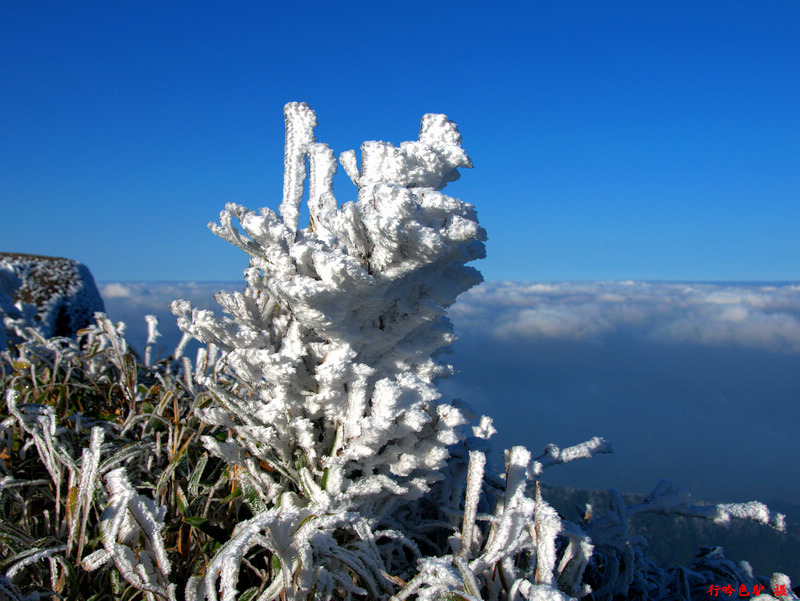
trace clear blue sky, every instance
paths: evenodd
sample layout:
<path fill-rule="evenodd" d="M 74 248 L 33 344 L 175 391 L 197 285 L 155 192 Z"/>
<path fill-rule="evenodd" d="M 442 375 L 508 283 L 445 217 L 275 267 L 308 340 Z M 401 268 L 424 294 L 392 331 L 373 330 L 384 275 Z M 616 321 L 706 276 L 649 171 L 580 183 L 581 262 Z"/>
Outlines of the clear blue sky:
<path fill-rule="evenodd" d="M 444 112 L 458 123 L 475 166 L 447 191 L 474 204 L 489 234 L 488 259 L 478 265 L 487 279 L 542 280 L 650 279 L 659 280 L 800 280 L 800 3 L 796 1 L 535 2 L 490 4 L 474 2 L 269 3 L 265 2 L 50 2 L 5 0 L 0 7 L 0 250 L 68 256 L 85 262 L 99 280 L 236 280 L 247 262 L 244 255 L 205 229 L 227 201 L 277 208 L 282 191 L 283 103 L 306 100 L 318 114 L 317 136 L 339 153 L 371 138 L 399 142 L 417 137 L 420 116 L 427 112 Z M 339 202 L 353 199 L 355 190 L 343 174 L 336 181 Z"/>

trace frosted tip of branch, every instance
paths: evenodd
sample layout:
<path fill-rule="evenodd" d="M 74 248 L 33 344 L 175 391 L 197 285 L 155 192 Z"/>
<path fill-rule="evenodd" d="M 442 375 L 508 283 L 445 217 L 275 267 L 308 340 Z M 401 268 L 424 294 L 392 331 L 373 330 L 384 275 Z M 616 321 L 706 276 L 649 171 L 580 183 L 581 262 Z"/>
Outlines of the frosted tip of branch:
<path fill-rule="evenodd" d="M 456 123 L 452 121 L 444 114 L 427 113 L 422 118 L 420 130 L 419 140 L 433 147 L 448 145 L 461 146 L 462 139 Z"/>
<path fill-rule="evenodd" d="M 316 116 L 314 112 L 306 102 L 289 102 L 284 107 L 284 114 L 287 122 L 291 121 L 297 124 L 301 130 L 305 131 L 316 126 L 317 124 Z"/>
<path fill-rule="evenodd" d="M 480 419 L 479 425 L 472 428 L 473 434 L 475 437 L 487 440 L 497 433 L 496 429 L 493 425 L 493 421 L 491 417 L 483 415 Z"/>
<path fill-rule="evenodd" d="M 449 119 L 446 115 L 429 113 L 423 116 L 421 123 L 419 141 L 433 148 L 447 156 L 453 167 L 459 167 L 472 168 L 472 162 L 461 147 L 462 139 L 457 124 Z"/>

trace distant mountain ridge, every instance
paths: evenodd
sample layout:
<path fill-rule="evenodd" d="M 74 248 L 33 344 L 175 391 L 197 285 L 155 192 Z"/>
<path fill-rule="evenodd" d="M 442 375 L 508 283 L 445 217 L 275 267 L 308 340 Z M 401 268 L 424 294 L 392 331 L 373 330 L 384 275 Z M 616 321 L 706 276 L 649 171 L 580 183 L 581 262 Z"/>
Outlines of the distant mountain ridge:
<path fill-rule="evenodd" d="M 755 573 L 769 573 L 779 571 L 789 576 L 793 583 L 800 582 L 800 557 L 796 557 L 796 549 L 800 548 L 800 523 L 795 519 L 787 518 L 787 532 L 781 532 L 749 520 L 734 520 L 727 528 L 706 520 L 681 516 L 644 514 L 635 516 L 630 520 L 630 532 L 632 536 L 641 535 L 647 540 L 652 558 L 663 565 L 690 565 L 695 553 L 695 548 L 703 546 L 722 546 L 726 557 L 737 562 L 746 559 L 751 565 Z M 571 520 L 577 519 L 578 509 L 582 516 L 586 503 L 591 505 L 595 515 L 601 515 L 609 505 L 610 494 L 606 491 L 557 487 L 542 484 L 544 498 L 564 517 Z M 627 505 L 643 502 L 646 495 L 622 494 Z M 782 507 L 777 503 L 769 508 L 774 510 L 793 509 L 792 516 L 798 516 L 798 506 Z"/>

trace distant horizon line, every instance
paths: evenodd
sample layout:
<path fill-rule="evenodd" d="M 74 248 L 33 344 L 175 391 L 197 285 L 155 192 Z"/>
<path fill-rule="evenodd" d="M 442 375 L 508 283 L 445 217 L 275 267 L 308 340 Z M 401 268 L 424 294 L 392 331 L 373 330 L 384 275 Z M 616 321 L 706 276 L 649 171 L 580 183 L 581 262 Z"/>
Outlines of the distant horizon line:
<path fill-rule="evenodd" d="M 800 285 L 800 279 L 796 280 L 702 280 L 680 279 L 634 279 L 630 278 L 618 279 L 570 279 L 512 280 L 505 278 L 501 279 L 485 279 L 482 283 L 502 283 L 506 282 L 521 284 L 531 283 L 542 284 L 587 284 L 592 283 L 635 284 L 639 283 L 652 284 L 703 284 L 753 286 L 775 286 Z M 151 280 L 137 279 L 96 279 L 97 284 L 108 284 L 117 283 L 121 284 L 162 283 L 194 283 L 198 284 L 229 283 L 244 281 L 244 277 L 239 279 L 211 279 L 207 280 L 193 279 L 155 279 Z"/>

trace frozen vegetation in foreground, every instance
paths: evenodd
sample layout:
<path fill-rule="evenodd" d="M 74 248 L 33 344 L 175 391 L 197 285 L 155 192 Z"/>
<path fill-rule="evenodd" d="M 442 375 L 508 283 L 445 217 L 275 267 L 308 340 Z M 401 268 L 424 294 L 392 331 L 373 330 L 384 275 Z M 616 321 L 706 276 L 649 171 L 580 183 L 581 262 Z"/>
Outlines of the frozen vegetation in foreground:
<path fill-rule="evenodd" d="M 279 213 L 229 204 L 211 230 L 250 255 L 243 292 L 220 292 L 221 316 L 177 300 L 171 306 L 184 333 L 205 343 L 193 364 L 178 347 L 172 357 L 153 363 L 158 323 L 151 317 L 143 363 L 135 360 L 124 338 L 124 327 L 99 314 L 78 340 L 43 338 L 16 319 L 5 322 L 24 341 L 4 353 L 5 408 L 0 426 L 0 592 L 8 598 L 247 600 L 293 599 L 548 600 L 569 599 L 699 599 L 726 585 L 766 600 L 772 594 L 794 598 L 786 576 L 758 577 L 746 563 L 734 564 L 717 548 L 701 548 L 692 566 L 663 569 L 648 557 L 646 540 L 628 536 L 628 517 L 643 513 L 673 513 L 727 523 L 732 519 L 750 519 L 782 529 L 784 520 L 759 503 L 695 506 L 686 490 L 664 480 L 645 501 L 630 506 L 614 491 L 606 511 L 587 506 L 582 521 L 564 520 L 544 499 L 537 478 L 551 466 L 611 451 L 600 437 L 562 449 L 550 444 L 539 457 L 520 446 L 506 451 L 504 473 L 494 473 L 485 460 L 493 429 L 491 418 L 472 416 L 465 405 L 441 397 L 435 383 L 452 371 L 439 357 L 455 338 L 445 312 L 459 294 L 482 280 L 466 263 L 483 256 L 485 235 L 473 207 L 441 192 L 460 167 L 471 167 L 456 126 L 443 115 L 424 115 L 418 140 L 396 147 L 384 142 L 365 142 L 359 169 L 354 151 L 343 152 L 338 159 L 358 189 L 358 200 L 339 207 L 331 189 L 336 162 L 331 148 L 314 140 L 315 115 L 304 103 L 287 104 L 284 195 Z M 307 174 L 310 225 L 298 228 L 299 209 Z"/>

